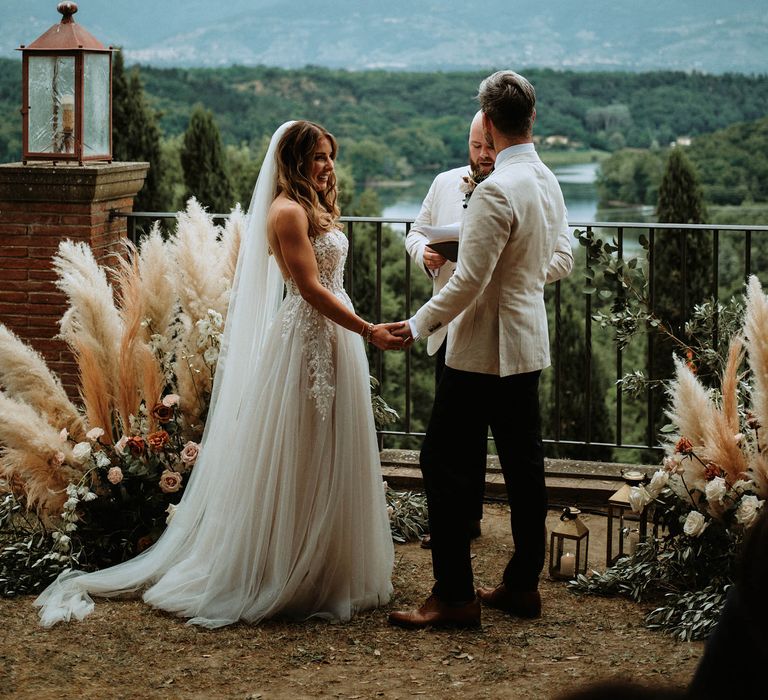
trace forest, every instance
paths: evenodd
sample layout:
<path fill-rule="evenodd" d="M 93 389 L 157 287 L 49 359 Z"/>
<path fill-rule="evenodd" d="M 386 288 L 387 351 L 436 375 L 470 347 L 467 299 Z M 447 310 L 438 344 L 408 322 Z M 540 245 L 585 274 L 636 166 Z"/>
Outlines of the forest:
<path fill-rule="evenodd" d="M 167 193 L 179 179 L 178 162 L 179 140 L 187 128 L 193 108 L 198 104 L 211 111 L 233 170 L 253 173 L 247 162 L 259 160 L 267 136 L 287 118 L 310 118 L 323 124 L 340 139 L 340 159 L 359 187 L 375 179 L 405 179 L 416 173 L 432 173 L 465 162 L 467 124 L 477 106 L 474 97 L 485 71 L 446 73 L 366 71 L 357 72 L 314 67 L 299 70 L 237 66 L 215 69 L 164 69 L 142 66 L 126 68 L 127 79 L 136 70 L 141 80 L 131 84 L 131 91 L 143 90 L 147 107 L 157 119 L 166 160 Z M 768 76 L 720 75 L 674 72 L 631 73 L 557 71 L 537 68 L 526 73 L 537 89 L 537 118 L 535 133 L 544 143 L 549 136 L 565 136 L 554 148 L 604 150 L 664 148 L 680 137 L 693 137 L 764 117 L 768 110 Z M 21 149 L 20 86 L 21 62 L 3 58 L 0 62 L 0 163 L 19 160 Z M 181 192 L 176 191 L 177 199 L 164 208 L 176 208 Z"/>

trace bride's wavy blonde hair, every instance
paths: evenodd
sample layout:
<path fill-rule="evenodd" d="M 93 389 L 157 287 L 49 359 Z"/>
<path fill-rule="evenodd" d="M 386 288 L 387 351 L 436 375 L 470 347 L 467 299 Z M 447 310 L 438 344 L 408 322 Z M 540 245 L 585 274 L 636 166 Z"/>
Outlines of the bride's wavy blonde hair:
<path fill-rule="evenodd" d="M 331 157 L 335 159 L 338 148 L 335 138 L 321 126 L 310 121 L 300 120 L 289 127 L 283 135 L 277 148 L 277 194 L 284 194 L 302 206 L 309 218 L 309 235 L 316 236 L 328 231 L 335 226 L 340 215 L 340 211 L 337 205 L 337 190 L 335 173 L 330 174 L 325 190 L 318 192 L 314 189 L 309 175 L 313 162 L 313 157 L 318 144 L 323 138 L 327 138 L 331 145 Z"/>

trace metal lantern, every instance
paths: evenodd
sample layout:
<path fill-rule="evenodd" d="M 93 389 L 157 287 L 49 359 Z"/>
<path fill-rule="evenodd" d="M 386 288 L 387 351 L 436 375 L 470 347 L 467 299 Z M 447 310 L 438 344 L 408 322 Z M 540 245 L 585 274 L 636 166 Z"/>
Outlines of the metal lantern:
<path fill-rule="evenodd" d="M 85 161 L 112 161 L 112 87 L 111 82 L 112 52 L 72 19 L 78 6 L 73 2 L 60 2 L 57 7 L 63 19 L 28 46 L 21 46 L 23 79 L 22 111 L 23 119 L 23 160 L 75 161 L 81 164 Z"/>
<path fill-rule="evenodd" d="M 560 517 L 560 522 L 551 533 L 550 542 L 550 556 L 549 573 L 551 578 L 572 580 L 579 573 L 586 574 L 588 557 L 589 530 L 579 518 L 581 512 L 578 508 L 566 507 Z"/>
<path fill-rule="evenodd" d="M 644 541 L 647 535 L 648 512 L 646 507 L 639 513 L 633 512 L 629 499 L 630 489 L 639 486 L 644 480 L 644 475 L 638 471 L 628 471 L 623 474 L 625 482 L 610 498 L 608 502 L 607 519 L 606 554 L 606 566 L 609 567 L 615 564 L 620 558 L 633 554 L 639 542 Z"/>

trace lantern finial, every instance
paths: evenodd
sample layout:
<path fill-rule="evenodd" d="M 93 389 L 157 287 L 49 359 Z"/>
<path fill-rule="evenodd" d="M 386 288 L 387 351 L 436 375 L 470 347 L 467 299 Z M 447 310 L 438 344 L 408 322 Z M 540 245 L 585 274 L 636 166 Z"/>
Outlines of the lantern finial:
<path fill-rule="evenodd" d="M 57 6 L 57 11 L 63 15 L 61 23 L 64 24 L 73 23 L 74 21 L 72 17 L 78 10 L 77 4 L 74 2 L 60 2 Z"/>

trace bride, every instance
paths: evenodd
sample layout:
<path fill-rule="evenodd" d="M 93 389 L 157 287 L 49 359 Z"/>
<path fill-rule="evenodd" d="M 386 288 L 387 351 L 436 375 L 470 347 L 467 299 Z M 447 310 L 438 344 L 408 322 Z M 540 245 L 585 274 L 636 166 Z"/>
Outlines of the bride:
<path fill-rule="evenodd" d="M 284 123 L 273 135 L 254 192 L 233 286 L 208 420 L 197 465 L 173 519 L 158 543 L 134 559 L 98 572 L 65 571 L 36 599 L 43 627 L 88 615 L 95 607 L 90 595 L 109 596 L 141 591 L 147 604 L 189 618 L 189 623 L 214 628 L 242 620 L 253 623 L 271 617 L 348 619 L 357 611 L 387 603 L 390 597 L 393 553 L 370 400 L 368 365 L 361 336 L 383 349 L 403 347 L 387 325 L 371 325 L 355 314 L 341 283 L 348 241 L 338 229 L 334 164 L 337 148 L 335 138 L 320 126 L 306 121 Z"/>

